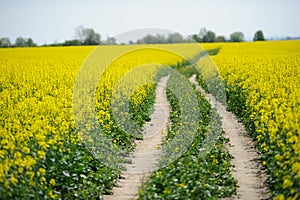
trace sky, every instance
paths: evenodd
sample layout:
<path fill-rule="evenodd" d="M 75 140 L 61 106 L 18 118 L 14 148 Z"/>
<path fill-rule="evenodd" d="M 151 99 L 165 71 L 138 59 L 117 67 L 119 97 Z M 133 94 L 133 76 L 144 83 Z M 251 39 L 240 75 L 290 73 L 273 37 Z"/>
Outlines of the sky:
<path fill-rule="evenodd" d="M 165 29 L 183 34 L 185 36 L 192 34 L 199 33 L 200 28 L 206 27 L 208 30 L 212 30 L 218 35 L 223 35 L 228 38 L 231 33 L 237 31 L 243 32 L 247 39 L 251 39 L 257 30 L 263 30 L 264 34 L 267 38 L 274 37 L 289 36 L 293 37 L 300 36 L 300 0 L 179 0 L 80 0 L 0 0 L 0 37 L 9 37 L 12 43 L 20 36 L 27 38 L 30 37 L 38 44 L 47 44 L 55 42 L 60 42 L 75 38 L 75 28 L 81 25 L 87 28 L 93 28 L 96 32 L 100 33 L 103 40 L 108 36 L 114 37 L 122 33 L 139 29 L 152 28 Z"/>

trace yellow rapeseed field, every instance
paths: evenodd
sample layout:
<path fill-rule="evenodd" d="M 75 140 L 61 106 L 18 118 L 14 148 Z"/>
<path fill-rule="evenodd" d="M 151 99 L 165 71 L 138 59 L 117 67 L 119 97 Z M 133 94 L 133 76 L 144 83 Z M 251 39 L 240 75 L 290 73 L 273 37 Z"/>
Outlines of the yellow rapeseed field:
<path fill-rule="evenodd" d="M 73 108 L 73 91 L 76 78 L 87 56 L 101 54 L 104 60 L 91 59 L 97 65 L 106 66 L 96 88 L 94 105 L 97 121 L 114 145 L 130 150 L 134 148 L 133 141 L 138 136 L 120 129 L 111 108 L 115 88 L 119 80 L 136 67 L 143 66 L 144 75 L 149 77 L 149 83 L 138 88 L 130 98 L 133 117 L 139 126 L 143 125 L 153 102 L 154 83 L 151 77 L 161 65 L 174 65 L 198 54 L 200 48 L 187 43 L 178 45 L 140 45 L 88 47 L 58 47 L 14 48 L 0 49 L 0 198 L 30 198 L 95 198 L 111 190 L 120 172 L 98 162 L 82 144 L 80 135 L 76 130 Z M 271 190 L 276 199 L 300 199 L 300 67 L 300 41 L 275 41 L 273 42 L 238 43 L 223 43 L 205 44 L 204 47 L 208 49 L 220 48 L 219 54 L 212 57 L 225 83 L 228 103 L 228 107 L 243 121 L 263 156 L 263 165 L 267 169 Z M 137 83 L 141 74 L 137 69 L 136 74 Z"/>
<path fill-rule="evenodd" d="M 105 192 L 109 191 L 118 175 L 114 170 L 99 164 L 93 158 L 81 145 L 79 136 L 76 132 L 74 117 L 72 111 L 72 95 L 74 83 L 81 65 L 85 59 L 93 50 L 105 57 L 108 60 L 100 60 L 94 59 L 96 65 L 112 62 L 103 75 L 97 87 L 95 104 L 97 119 L 99 123 L 107 132 L 113 143 L 131 149 L 134 138 L 128 134 L 118 131 L 109 108 L 113 90 L 117 82 L 126 72 L 139 65 L 155 63 L 165 65 L 172 65 L 182 61 L 182 56 L 191 57 L 197 53 L 190 44 L 185 45 L 161 45 L 145 46 L 141 45 L 133 46 L 74 47 L 48 47 L 26 48 L 14 48 L 0 49 L 0 186 L 0 197 L 7 198 L 56 198 L 93 197 Z M 154 85 L 152 83 L 139 88 L 131 100 L 134 108 L 142 104 L 147 104 L 146 99 Z M 116 59 L 120 52 L 135 51 Z M 181 57 L 175 54 L 180 51 Z"/>

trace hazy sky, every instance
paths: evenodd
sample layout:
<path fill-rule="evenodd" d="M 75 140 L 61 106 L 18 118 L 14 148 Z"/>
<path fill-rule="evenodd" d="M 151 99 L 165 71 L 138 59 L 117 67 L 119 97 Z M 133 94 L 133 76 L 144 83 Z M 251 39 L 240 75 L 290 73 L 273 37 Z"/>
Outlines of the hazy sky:
<path fill-rule="evenodd" d="M 217 35 L 224 35 L 228 38 L 231 33 L 235 31 L 242 31 L 248 38 L 252 38 L 256 30 L 261 29 L 267 37 L 276 36 L 300 36 L 300 0 L 179 0 L 99 0 L 20 0 L 0 0 L 0 37 L 9 37 L 13 43 L 18 36 L 28 37 L 32 37 L 34 41 L 40 44 L 47 43 L 58 42 L 74 38 L 74 33 L 75 27 L 82 25 L 86 27 L 91 27 L 101 34 L 103 39 L 109 36 L 114 36 L 124 32 L 142 28 L 161 28 L 179 32 L 184 35 L 198 33 L 201 27 L 205 27 L 210 30 L 214 31 Z"/>

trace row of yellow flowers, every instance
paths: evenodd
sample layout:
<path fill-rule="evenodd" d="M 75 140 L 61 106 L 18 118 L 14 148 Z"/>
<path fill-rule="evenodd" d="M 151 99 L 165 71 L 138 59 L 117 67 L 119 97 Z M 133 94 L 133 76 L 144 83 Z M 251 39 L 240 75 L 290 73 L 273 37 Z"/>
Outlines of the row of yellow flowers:
<path fill-rule="evenodd" d="M 257 146 L 263 155 L 263 163 L 267 169 L 269 176 L 269 183 L 274 196 L 279 199 L 296 199 L 300 198 L 300 91 L 299 87 L 300 83 L 300 41 L 274 41 L 272 42 L 240 43 L 216 44 L 208 44 L 204 48 L 211 48 L 220 47 L 220 53 L 213 58 L 223 77 L 226 83 L 227 88 L 228 108 L 234 111 L 246 125 L 248 129 L 254 138 Z"/>

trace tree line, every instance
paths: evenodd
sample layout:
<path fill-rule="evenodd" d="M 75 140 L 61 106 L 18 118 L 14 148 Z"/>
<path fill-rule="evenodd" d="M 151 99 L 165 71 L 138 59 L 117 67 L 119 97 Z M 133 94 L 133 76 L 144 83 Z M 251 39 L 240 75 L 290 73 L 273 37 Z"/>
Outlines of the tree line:
<path fill-rule="evenodd" d="M 243 33 L 238 31 L 231 34 L 229 40 L 226 40 L 225 36 L 218 36 L 212 31 L 205 28 L 202 28 L 198 34 L 194 34 L 189 36 L 185 39 L 181 34 L 177 33 L 173 33 L 168 35 L 167 36 L 158 34 L 156 35 L 147 35 L 140 39 L 139 39 L 135 42 L 130 41 L 129 43 L 132 44 L 154 44 L 175 43 L 179 43 L 200 42 L 204 43 L 217 42 L 240 42 L 244 41 L 244 35 Z M 258 30 L 257 32 L 256 30 L 254 37 L 253 36 L 253 41 L 264 41 L 265 39 L 264 35 L 262 31 L 263 30 Z"/>
<path fill-rule="evenodd" d="M 38 45 L 35 43 L 34 42 L 31 38 L 26 38 L 20 37 L 16 38 L 15 43 L 13 44 L 11 43 L 9 38 L 5 37 L 4 38 L 0 38 L 0 47 L 34 47 Z"/>
<path fill-rule="evenodd" d="M 149 34 L 135 41 L 129 41 L 129 44 L 156 44 L 177 43 L 181 43 L 200 42 L 204 43 L 213 42 L 241 42 L 245 40 L 242 32 L 237 31 L 230 34 L 228 41 L 225 36 L 220 35 L 218 36 L 212 31 L 205 28 L 201 28 L 198 34 L 194 34 L 189 36 L 185 38 L 179 33 L 173 33 L 166 35 L 159 34 L 155 35 Z M 56 43 L 41 45 L 42 46 L 68 46 L 91 45 L 116 45 L 116 39 L 108 36 L 106 40 L 101 40 L 101 35 L 95 31 L 91 28 L 85 28 L 84 26 L 80 26 L 75 29 L 75 39 L 65 41 L 61 43 Z M 5 38 L 0 38 L 0 47 L 33 47 L 38 45 L 30 38 L 18 37 L 13 45 L 10 41 L 6 36 Z M 265 39 L 264 35 L 262 30 L 259 30 L 254 33 L 253 41 L 264 41 Z"/>

